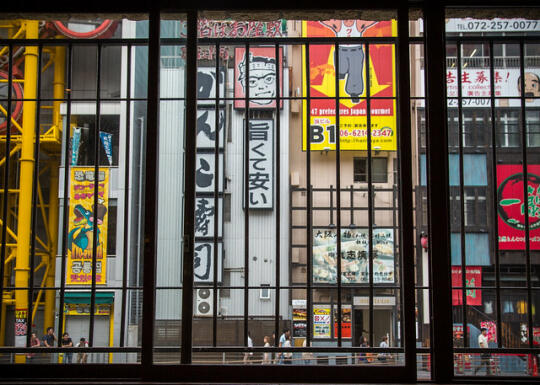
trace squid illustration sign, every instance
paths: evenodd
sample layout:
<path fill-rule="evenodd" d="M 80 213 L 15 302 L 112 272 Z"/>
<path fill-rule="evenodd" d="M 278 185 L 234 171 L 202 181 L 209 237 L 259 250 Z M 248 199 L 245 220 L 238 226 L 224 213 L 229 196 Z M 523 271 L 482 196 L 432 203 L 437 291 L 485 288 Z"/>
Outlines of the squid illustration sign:
<path fill-rule="evenodd" d="M 498 214 L 498 237 L 499 249 L 504 250 L 525 250 L 526 226 L 525 211 L 528 215 L 530 250 L 540 250 L 540 165 L 529 165 L 526 179 L 524 178 L 523 165 L 497 165 L 497 183 L 498 187 L 497 192 Z M 527 191 L 527 201 L 525 201 L 525 188 Z"/>

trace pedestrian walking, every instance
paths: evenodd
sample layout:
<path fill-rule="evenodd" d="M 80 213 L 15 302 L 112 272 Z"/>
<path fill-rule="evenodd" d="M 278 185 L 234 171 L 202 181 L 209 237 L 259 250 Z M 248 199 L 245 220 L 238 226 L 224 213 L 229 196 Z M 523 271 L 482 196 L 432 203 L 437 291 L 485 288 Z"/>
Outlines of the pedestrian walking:
<path fill-rule="evenodd" d="M 280 347 L 284 347 L 284 346 L 289 336 L 290 338 L 290 330 L 289 328 L 285 328 L 283 331 L 283 333 L 280 337 L 278 346 Z M 283 364 L 283 360 L 284 356 L 283 353 L 277 353 L 276 357 L 278 362 L 278 364 Z"/>
<path fill-rule="evenodd" d="M 491 357 L 490 353 L 481 353 L 481 361 L 479 366 L 475 370 L 475 376 L 482 366 L 486 366 L 486 373 L 488 376 L 491 375 Z M 481 333 L 478 337 L 478 344 L 480 348 L 486 349 L 489 347 L 487 333 L 487 328 L 481 328 Z"/>
<path fill-rule="evenodd" d="M 270 352 L 265 352 L 264 351 L 263 356 L 262 364 L 271 364 L 272 362 L 272 353 Z M 264 347 L 267 348 L 271 346 L 270 343 L 270 337 L 268 336 L 264 336 L 263 343 L 264 341 Z"/>
<path fill-rule="evenodd" d="M 65 332 L 62 337 L 61 344 L 61 346 L 65 348 L 69 348 L 73 347 L 73 344 L 72 340 L 67 332 Z M 67 352 L 65 353 L 64 354 L 64 363 L 72 363 L 72 359 L 73 353 L 71 352 Z"/>
<path fill-rule="evenodd" d="M 292 364 L 292 358 L 293 354 L 292 351 L 288 351 L 283 353 L 284 358 L 283 361 L 284 364 Z M 290 332 L 289 333 L 286 337 L 286 339 L 283 344 L 282 346 L 284 347 L 288 347 L 288 348 L 292 347 Z"/>
<path fill-rule="evenodd" d="M 35 333 L 32 333 L 31 336 L 30 343 L 30 347 L 34 347 L 33 348 L 42 346 L 41 345 L 41 342 Z M 30 362 L 36 355 L 36 353 L 27 353 L 26 356 L 26 357 Z"/>
<path fill-rule="evenodd" d="M 251 359 L 252 359 L 253 353 L 254 352 L 246 352 L 244 355 L 244 364 L 248 364 Z M 253 342 L 249 332 L 248 330 L 247 337 L 247 342 L 248 348 L 252 348 L 253 346 Z"/>

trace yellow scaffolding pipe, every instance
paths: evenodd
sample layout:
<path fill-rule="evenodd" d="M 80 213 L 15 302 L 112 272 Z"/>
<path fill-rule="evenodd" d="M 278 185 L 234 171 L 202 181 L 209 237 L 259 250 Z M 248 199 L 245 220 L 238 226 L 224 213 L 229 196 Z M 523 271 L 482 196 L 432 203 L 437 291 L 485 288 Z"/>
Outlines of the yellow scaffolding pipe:
<path fill-rule="evenodd" d="M 9 156 L 10 157 L 14 155 L 14 154 L 20 150 L 20 146 L 18 144 L 10 151 Z M 7 157 L 5 157 L 1 160 L 0 161 L 0 166 L 3 166 L 6 161 Z"/>
<path fill-rule="evenodd" d="M 7 226 L 6 225 L 6 230 L 8 234 L 12 237 L 14 241 L 17 241 L 18 239 L 17 235 Z M 3 222 L 0 218 L 0 226 L 3 226 Z"/>
<path fill-rule="evenodd" d="M 22 132 L 22 128 L 15 119 L 11 118 L 11 123 L 17 128 L 19 132 Z M 7 111 L 1 104 L 0 106 L 0 112 L 2 112 L 7 118 Z M 25 101 L 23 104 L 24 107 L 24 103 L 26 103 Z"/>
<path fill-rule="evenodd" d="M 21 138 L 20 177 L 20 186 L 18 214 L 18 227 L 17 231 L 18 243 L 15 270 L 15 288 L 27 287 L 29 282 L 30 236 L 31 231 L 32 193 L 32 187 L 34 164 L 34 149 L 36 114 L 37 78 L 39 65 L 38 60 L 38 46 L 26 46 L 24 54 L 24 94 L 27 99 L 23 103 L 23 128 Z M 25 290 L 15 290 L 15 310 L 21 312 L 29 311 L 28 295 Z M 26 34 L 26 39 L 37 39 L 39 35 L 39 22 L 34 20 L 25 20 Z M 24 347 L 26 343 L 26 336 L 16 336 L 15 347 Z M 16 354 L 14 363 L 24 363 L 26 359 L 25 354 Z"/>
<path fill-rule="evenodd" d="M 50 243 L 51 237 L 47 221 L 47 218 L 45 210 L 45 205 L 43 200 L 43 196 L 41 188 L 41 186 L 38 179 L 37 188 L 39 204 L 39 205 L 41 212 L 42 218 L 44 223 L 45 231 L 48 241 L 47 249 L 50 249 Z"/>
<path fill-rule="evenodd" d="M 32 314 L 31 321 L 33 325 L 35 317 L 43 292 L 43 288 L 46 283 L 48 272 L 50 266 L 51 265 L 47 264 L 46 270 L 42 280 L 41 287 L 39 291 L 32 310 Z M 51 290 L 46 290 L 49 291 Z"/>

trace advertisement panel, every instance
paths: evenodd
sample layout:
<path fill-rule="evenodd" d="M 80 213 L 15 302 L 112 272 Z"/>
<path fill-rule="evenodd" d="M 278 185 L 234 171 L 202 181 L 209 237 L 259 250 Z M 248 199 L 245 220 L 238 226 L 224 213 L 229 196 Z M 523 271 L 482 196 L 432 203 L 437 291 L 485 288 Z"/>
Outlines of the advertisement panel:
<path fill-rule="evenodd" d="M 467 305 L 478 306 L 482 304 L 482 294 L 480 289 L 473 289 L 476 287 L 481 287 L 482 283 L 482 268 L 478 266 L 466 266 L 465 274 L 466 296 L 467 297 L 466 301 Z M 462 270 L 461 266 L 452 266 L 452 287 L 462 287 Z M 463 291 L 461 289 L 452 290 L 452 305 L 463 305 L 463 300 L 462 295 Z"/>
<path fill-rule="evenodd" d="M 309 46 L 309 74 L 306 74 L 306 52 L 303 52 L 303 95 L 321 99 L 310 99 L 310 114 L 309 119 L 311 150 L 335 150 L 338 134 L 341 150 L 367 150 L 368 121 L 367 116 L 369 107 L 371 140 L 372 150 L 396 151 L 396 139 L 395 62 L 395 47 L 391 44 L 371 44 L 368 49 L 365 44 L 352 43 L 339 45 L 337 56 L 334 44 Z M 302 37 L 389 37 L 397 35 L 397 25 L 395 21 L 335 20 L 325 21 L 303 21 Z M 306 131 L 308 116 L 306 99 L 303 103 L 303 150 L 307 150 L 307 135 Z M 336 87 L 339 91 L 339 107 L 335 105 Z M 340 128 L 336 131 L 336 107 L 338 111 Z M 386 99 L 374 99 L 366 100 L 367 96 Z M 338 65 L 336 85 L 336 65 L 338 61 Z M 369 72 L 369 86 L 366 80 Z"/>
<path fill-rule="evenodd" d="M 313 305 L 313 338 L 331 338 L 331 312 L 330 305 Z"/>
<path fill-rule="evenodd" d="M 109 169 L 100 169 L 98 183 L 97 213 L 94 213 L 94 167 L 72 167 L 70 175 L 69 223 L 67 249 L 66 276 L 66 285 L 92 285 L 92 258 L 94 230 L 94 221 L 97 221 L 96 284 L 101 285 L 106 284 L 106 271 L 107 261 L 106 257 L 107 247 L 109 176 Z"/>
<path fill-rule="evenodd" d="M 341 338 L 348 339 L 352 338 L 352 324 L 351 305 L 342 305 L 341 331 Z M 333 313 L 334 325 L 334 338 L 338 338 L 338 309 L 336 305 L 334 305 Z"/>
<path fill-rule="evenodd" d="M 352 283 L 369 283 L 369 254 L 368 229 L 341 229 L 341 279 L 343 284 Z M 337 234 L 336 230 L 313 230 L 313 283 L 337 283 Z M 383 228 L 373 229 L 372 239 L 373 259 L 373 283 L 394 283 L 395 260 L 394 255 L 394 236 L 393 229 Z"/>
<path fill-rule="evenodd" d="M 513 165 L 497 165 L 497 172 L 498 245 L 500 250 L 525 250 L 525 232 L 526 224 L 525 220 L 524 183 L 523 166 L 517 164 Z M 531 250 L 540 250 L 540 165 L 528 165 L 527 182 L 527 204 L 529 228 L 530 246 Z"/>
<path fill-rule="evenodd" d="M 249 80 L 247 79 L 248 73 L 246 66 L 246 49 L 240 47 L 235 49 L 235 68 L 234 95 L 235 99 L 234 104 L 234 109 L 244 109 L 246 93 L 249 86 L 249 109 L 275 109 L 277 90 L 276 85 L 278 66 L 279 65 L 279 83 L 280 96 L 283 97 L 283 70 L 282 65 L 283 51 L 280 47 L 278 65 L 276 63 L 276 50 L 272 45 L 270 47 L 250 47 L 249 52 Z M 280 108 L 284 107 L 282 99 L 280 103 Z"/>

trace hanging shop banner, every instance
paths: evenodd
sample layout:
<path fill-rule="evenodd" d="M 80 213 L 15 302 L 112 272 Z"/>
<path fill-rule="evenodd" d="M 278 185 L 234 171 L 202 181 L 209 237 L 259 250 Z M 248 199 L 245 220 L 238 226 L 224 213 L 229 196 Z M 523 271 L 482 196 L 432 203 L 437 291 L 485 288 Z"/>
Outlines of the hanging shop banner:
<path fill-rule="evenodd" d="M 106 263 L 108 212 L 109 169 L 100 169 L 98 183 L 97 213 L 94 213 L 94 167 L 72 167 L 70 182 L 69 219 L 68 244 L 67 248 L 66 285 L 92 285 L 92 259 L 94 219 L 97 223 L 96 276 L 96 284 L 106 284 Z"/>
<path fill-rule="evenodd" d="M 482 283 L 482 268 L 478 266 L 467 266 L 465 272 L 466 298 L 467 305 L 478 306 L 482 304 L 482 294 L 480 289 L 474 289 L 477 287 L 481 287 Z M 462 282 L 462 270 L 461 266 L 452 266 L 452 287 L 463 287 Z M 462 293 L 462 289 L 454 289 L 452 292 L 452 305 L 463 305 Z"/>
<path fill-rule="evenodd" d="M 313 305 L 313 338 L 317 338 L 321 339 L 331 338 L 331 318 L 330 305 Z"/>
<path fill-rule="evenodd" d="M 351 309 L 351 305 L 342 305 L 341 333 L 341 337 L 347 339 L 352 337 L 351 328 L 352 324 Z M 336 305 L 334 305 L 333 317 L 334 323 L 334 338 L 338 338 L 338 309 Z"/>
<path fill-rule="evenodd" d="M 78 158 L 81 139 L 81 128 L 79 127 L 73 127 L 72 145 L 71 152 L 71 163 L 72 167 L 77 165 Z"/>
<path fill-rule="evenodd" d="M 260 120 L 252 119 L 249 123 L 248 139 L 249 157 L 248 185 L 249 199 L 249 209 L 272 209 L 273 207 L 273 145 L 273 120 Z"/>
<path fill-rule="evenodd" d="M 497 173 L 498 233 L 498 239 L 499 249 L 504 250 L 525 250 L 525 233 L 526 225 L 524 213 L 526 209 L 524 198 L 524 184 L 523 165 L 497 165 Z M 540 250 L 540 165 L 528 165 L 527 182 L 527 203 L 530 245 L 531 250 Z"/>
<path fill-rule="evenodd" d="M 249 65 L 246 69 L 246 49 L 238 47 L 235 51 L 235 66 L 234 95 L 235 99 L 234 106 L 235 109 L 245 109 L 245 97 L 249 95 L 249 109 L 275 109 L 277 90 L 276 84 L 278 67 L 279 63 L 279 77 L 280 81 L 279 88 L 281 98 L 283 95 L 283 70 L 282 66 L 283 48 L 279 48 L 279 60 L 276 62 L 276 51 L 274 47 L 250 47 L 249 52 Z M 280 108 L 284 107 L 282 99 L 280 103 Z M 246 95 L 248 86 L 250 94 Z M 248 73 L 247 69 L 249 69 L 249 80 L 247 79 Z"/>
<path fill-rule="evenodd" d="M 214 186 L 216 174 L 215 156 L 214 153 L 197 153 L 196 158 L 196 193 L 214 193 Z M 223 192 L 223 179 L 224 171 L 223 154 L 219 154 L 218 159 L 219 163 L 218 188 L 218 192 Z"/>
<path fill-rule="evenodd" d="M 219 81 L 217 76 L 215 67 L 197 67 L 197 105 L 200 106 L 215 107 L 217 95 L 220 98 L 219 105 L 224 107 L 225 103 L 224 97 L 225 95 L 225 68 L 220 68 L 218 72 L 219 74 Z M 219 87 L 219 95 L 217 92 Z"/>
<path fill-rule="evenodd" d="M 353 230 L 343 229 L 341 233 L 341 280 L 343 284 L 352 283 L 369 283 L 369 254 L 368 229 L 357 229 Z M 313 230 L 313 283 L 337 283 L 337 265 L 336 261 L 337 249 L 337 230 Z M 373 230 L 372 238 L 373 260 L 373 283 L 393 283 L 395 267 L 394 234 L 392 229 L 378 228 Z"/>
<path fill-rule="evenodd" d="M 214 224 L 216 216 L 215 209 L 215 200 L 213 196 L 208 197 L 197 197 L 195 201 L 195 238 L 214 238 L 215 225 Z M 218 218 L 218 237 L 222 237 L 223 205 L 223 199 L 218 197 L 218 207 L 219 211 Z"/>
<path fill-rule="evenodd" d="M 214 283 L 214 265 L 217 260 L 217 281 L 221 283 L 222 277 L 222 260 L 223 246 L 221 242 L 217 244 L 218 251 L 216 256 L 214 249 L 214 245 L 213 241 L 201 242 L 203 241 L 196 241 L 194 245 L 194 282 L 199 283 Z"/>
<path fill-rule="evenodd" d="M 196 143 L 198 149 L 204 148 L 215 149 L 216 138 L 219 136 L 219 148 L 223 150 L 225 138 L 224 134 L 225 130 L 224 128 L 225 124 L 225 109 L 218 109 L 218 124 L 216 125 L 216 109 L 198 109 L 197 114 L 197 134 Z"/>
<path fill-rule="evenodd" d="M 102 131 L 98 134 L 100 134 L 100 138 L 103 146 L 110 166 L 112 166 L 113 161 L 112 156 L 112 133 L 102 132 Z"/>
<path fill-rule="evenodd" d="M 309 46 L 309 78 L 305 72 L 306 52 L 303 52 L 303 96 L 328 99 L 310 99 L 309 123 L 311 150 L 335 150 L 338 136 L 341 150 L 367 150 L 368 129 L 371 134 L 371 148 L 375 150 L 395 151 L 397 147 L 397 129 L 395 91 L 395 48 L 393 44 L 370 44 L 368 50 L 365 44 L 352 43 L 339 45 L 337 56 L 333 44 Z M 303 21 L 302 37 L 388 37 L 397 36 L 397 21 L 333 20 L 325 21 Z M 303 105 L 303 150 L 307 150 L 307 137 L 308 105 L 305 99 Z M 336 98 L 336 72 L 340 99 L 338 111 L 340 128 L 336 131 L 336 100 L 331 98 Z M 367 96 L 386 99 L 370 99 L 369 106 L 366 100 Z M 370 127 L 368 128 L 368 107 L 369 107 Z M 370 78 L 368 88 L 366 79 L 368 73 Z M 336 71 L 336 61 L 339 67 Z M 307 83 L 310 88 L 308 94 Z"/>

